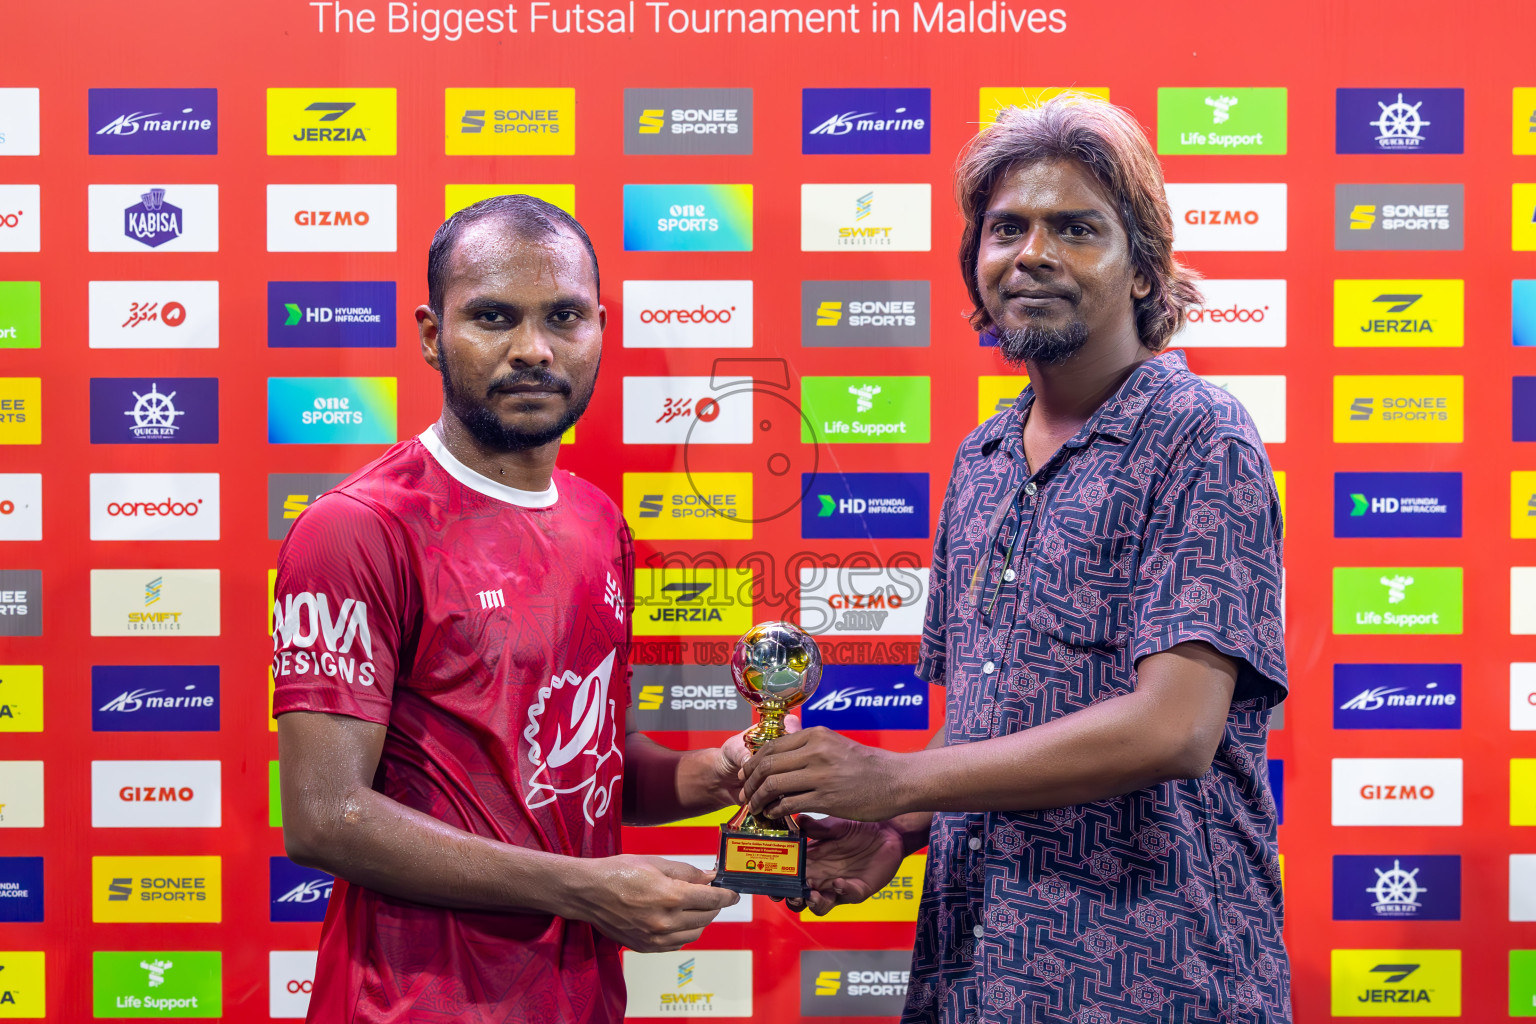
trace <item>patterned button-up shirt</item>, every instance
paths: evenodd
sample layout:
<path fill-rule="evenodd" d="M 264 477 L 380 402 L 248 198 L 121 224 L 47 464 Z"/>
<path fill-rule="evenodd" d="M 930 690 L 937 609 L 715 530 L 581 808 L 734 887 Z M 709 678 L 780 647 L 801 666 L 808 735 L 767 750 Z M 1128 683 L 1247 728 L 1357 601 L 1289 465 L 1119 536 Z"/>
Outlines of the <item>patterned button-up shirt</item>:
<path fill-rule="evenodd" d="M 1211 771 L 1197 780 L 1173 780 L 1117 798 L 1047 811 L 935 814 L 904 1021 L 1112 1024 L 1290 1021 L 1289 968 L 1281 936 L 1282 908 L 1275 805 L 1267 781 L 1266 741 L 1269 712 L 1287 693 L 1281 606 L 1281 517 L 1274 479 L 1250 416 L 1234 398 L 1189 372 L 1179 352 L 1145 361 L 1046 465 L 1027 470 L 1022 429 L 1035 395 L 1026 387 L 1015 406 L 979 426 L 960 446 L 938 526 L 918 674 L 947 686 L 947 743 L 969 743 L 1018 732 L 1134 690 L 1137 660 L 1187 641 L 1202 641 L 1241 662 L 1237 686 Z"/>

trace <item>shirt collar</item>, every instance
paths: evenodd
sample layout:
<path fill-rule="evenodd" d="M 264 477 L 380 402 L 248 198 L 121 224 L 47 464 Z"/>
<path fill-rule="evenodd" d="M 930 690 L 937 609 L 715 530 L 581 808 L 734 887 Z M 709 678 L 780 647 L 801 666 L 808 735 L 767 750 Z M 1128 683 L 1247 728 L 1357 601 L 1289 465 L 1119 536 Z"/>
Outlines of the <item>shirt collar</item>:
<path fill-rule="evenodd" d="M 452 454 L 432 427 L 428 428 L 419 435 L 419 439 L 428 452 L 448 474 L 465 486 L 485 496 L 510 504 L 526 508 L 547 508 L 553 506 L 558 498 L 558 490 L 552 477 L 549 488 L 536 492 L 514 488 L 490 479 L 465 465 Z"/>

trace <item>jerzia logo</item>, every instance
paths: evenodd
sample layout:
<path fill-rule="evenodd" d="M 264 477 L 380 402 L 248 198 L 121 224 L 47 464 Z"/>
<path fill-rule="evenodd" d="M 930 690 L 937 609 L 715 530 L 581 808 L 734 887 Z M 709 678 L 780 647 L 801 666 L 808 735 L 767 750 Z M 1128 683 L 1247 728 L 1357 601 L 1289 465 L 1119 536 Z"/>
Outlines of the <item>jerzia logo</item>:
<path fill-rule="evenodd" d="M 396 151 L 396 90 L 389 88 L 325 89 L 268 88 L 267 93 L 267 155 L 342 154 L 394 155 Z"/>

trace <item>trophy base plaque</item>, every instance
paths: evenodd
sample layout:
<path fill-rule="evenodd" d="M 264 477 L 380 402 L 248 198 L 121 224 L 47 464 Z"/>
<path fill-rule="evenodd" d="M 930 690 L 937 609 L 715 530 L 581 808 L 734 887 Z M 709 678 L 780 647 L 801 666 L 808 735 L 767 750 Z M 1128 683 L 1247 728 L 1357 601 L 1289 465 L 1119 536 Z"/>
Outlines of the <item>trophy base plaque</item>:
<path fill-rule="evenodd" d="M 806 899 L 809 893 L 805 878 L 806 839 L 797 829 L 782 835 L 766 835 L 722 827 L 717 874 L 712 884 L 744 894 L 759 894 L 782 899 Z"/>

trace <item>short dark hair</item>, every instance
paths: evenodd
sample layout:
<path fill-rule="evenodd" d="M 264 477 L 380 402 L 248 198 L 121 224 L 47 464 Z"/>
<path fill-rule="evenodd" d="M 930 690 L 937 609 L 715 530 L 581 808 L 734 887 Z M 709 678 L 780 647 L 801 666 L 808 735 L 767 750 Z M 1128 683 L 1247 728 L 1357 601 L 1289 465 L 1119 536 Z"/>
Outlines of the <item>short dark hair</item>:
<path fill-rule="evenodd" d="M 969 322 L 979 333 L 995 327 L 983 305 L 976 276 L 982 224 L 993 191 L 1012 166 L 1065 159 L 1085 166 L 1114 202 L 1127 237 L 1131 262 L 1152 287 L 1147 297 L 1134 301 L 1136 327 L 1143 346 L 1159 352 L 1183 324 L 1186 310 L 1202 301 L 1196 282 L 1200 277 L 1173 256 L 1173 223 L 1159 162 L 1141 126 L 1128 111 L 1089 94 L 1069 92 L 1033 107 L 1010 107 L 999 113 L 996 123 L 977 134 L 960 155 L 955 178 L 956 198 L 966 221 L 958 255 L 973 308 Z"/>
<path fill-rule="evenodd" d="M 570 232 L 582 242 L 590 258 L 598 294 L 601 290 L 597 256 L 588 233 L 572 215 L 551 203 L 526 194 L 511 194 L 489 197 L 452 214 L 437 230 L 429 248 L 427 274 L 430 307 L 439 320 L 443 314 L 448 265 L 460 235 L 465 228 L 486 218 L 505 218 L 516 233 L 535 238 L 547 238 L 564 231 Z"/>

